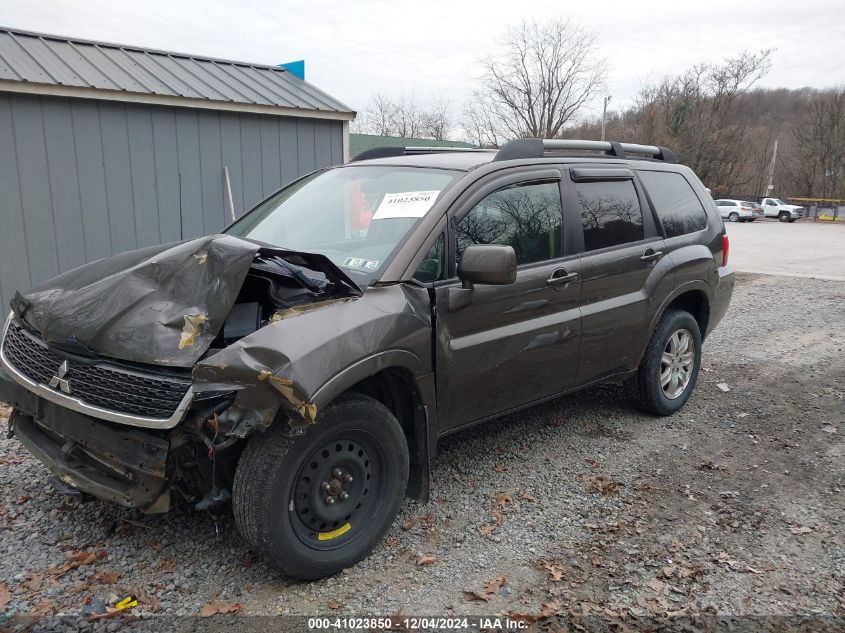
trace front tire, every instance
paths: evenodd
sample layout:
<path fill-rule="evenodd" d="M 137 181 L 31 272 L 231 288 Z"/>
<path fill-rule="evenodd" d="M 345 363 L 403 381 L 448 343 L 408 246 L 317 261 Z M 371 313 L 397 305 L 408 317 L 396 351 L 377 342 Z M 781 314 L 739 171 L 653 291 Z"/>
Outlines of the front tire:
<path fill-rule="evenodd" d="M 367 395 L 351 394 L 341 397 L 326 408 L 302 436 L 290 437 L 287 424 L 276 424 L 267 431 L 253 435 L 240 457 L 233 486 L 233 510 L 238 529 L 246 541 L 275 567 L 290 577 L 311 580 L 333 575 L 365 558 L 392 524 L 404 498 L 409 469 L 408 446 L 400 424 L 387 408 Z"/>
<path fill-rule="evenodd" d="M 789 222 L 790 222 L 790 214 L 787 212 L 781 212 L 778 217 L 779 221 L 784 223 Z"/>
<path fill-rule="evenodd" d="M 625 382 L 624 387 L 626 395 L 631 403 L 642 410 L 656 415 L 669 416 L 682 408 L 694 390 L 701 363 L 701 334 L 697 321 L 690 313 L 682 310 L 673 310 L 664 314 L 654 332 L 636 374 Z"/>
<path fill-rule="evenodd" d="M 730 222 L 737 222 L 739 221 L 739 217 L 738 213 L 734 212 L 733 212 L 729 214 L 728 218 Z"/>

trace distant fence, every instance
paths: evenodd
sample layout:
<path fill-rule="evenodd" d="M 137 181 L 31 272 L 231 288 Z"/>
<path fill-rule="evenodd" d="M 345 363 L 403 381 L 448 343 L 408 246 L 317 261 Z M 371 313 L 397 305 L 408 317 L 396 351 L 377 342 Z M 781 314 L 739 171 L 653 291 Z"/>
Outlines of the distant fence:
<path fill-rule="evenodd" d="M 790 197 L 786 199 L 791 203 L 804 206 L 807 211 L 805 217 L 822 221 L 845 222 L 845 200 L 839 199 L 830 199 L 810 198 Z"/>
<path fill-rule="evenodd" d="M 822 221 L 845 222 L 845 206 L 831 207 L 821 207 L 814 205 L 807 206 L 807 212 L 806 217 Z"/>

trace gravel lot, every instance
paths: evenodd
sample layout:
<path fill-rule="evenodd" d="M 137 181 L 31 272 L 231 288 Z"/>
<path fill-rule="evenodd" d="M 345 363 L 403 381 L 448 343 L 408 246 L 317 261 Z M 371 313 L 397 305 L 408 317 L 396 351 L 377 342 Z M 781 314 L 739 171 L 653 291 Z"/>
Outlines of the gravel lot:
<path fill-rule="evenodd" d="M 186 511 L 150 517 L 94 501 L 80 503 L 45 486 L 48 471 L 29 457 L 16 440 L 0 440 L 0 600 L 8 614 L 77 614 L 88 603 L 134 593 L 140 598 L 133 615 L 196 615 L 209 601 L 244 614 L 423 615 L 521 613 L 557 613 L 551 623 L 590 614 L 609 626 L 623 622 L 632 627 L 652 615 L 695 615 L 844 617 L 845 613 L 845 525 L 843 437 L 845 427 L 845 282 L 741 274 L 729 313 L 707 344 L 697 391 L 685 409 L 674 417 L 659 419 L 631 412 L 616 385 L 594 388 L 443 440 L 434 463 L 432 501 L 423 507 L 409 501 L 383 543 L 367 560 L 338 576 L 314 583 L 292 583 L 269 570 L 245 548 L 228 514 L 216 524 L 206 515 Z M 45 617 L 42 626 L 117 631 L 121 618 L 72 624 Z M 418 565 L 419 554 L 435 557 L 432 564 Z M 144 618 L 135 625 L 146 626 L 163 620 Z"/>

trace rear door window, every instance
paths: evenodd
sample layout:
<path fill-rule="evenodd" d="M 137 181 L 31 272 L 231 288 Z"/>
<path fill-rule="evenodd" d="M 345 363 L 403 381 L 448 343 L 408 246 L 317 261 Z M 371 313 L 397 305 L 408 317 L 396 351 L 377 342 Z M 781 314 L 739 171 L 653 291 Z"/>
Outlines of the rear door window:
<path fill-rule="evenodd" d="M 622 244 L 644 240 L 643 217 L 635 187 L 631 180 L 616 180 L 618 181 L 574 182 L 580 206 L 580 213 L 584 234 L 585 250 L 590 251 Z"/>
<path fill-rule="evenodd" d="M 675 172 L 653 171 L 638 171 L 639 176 L 666 231 L 666 237 L 673 237 L 702 230 L 706 227 L 707 223 L 706 211 L 689 183 L 683 175 Z"/>

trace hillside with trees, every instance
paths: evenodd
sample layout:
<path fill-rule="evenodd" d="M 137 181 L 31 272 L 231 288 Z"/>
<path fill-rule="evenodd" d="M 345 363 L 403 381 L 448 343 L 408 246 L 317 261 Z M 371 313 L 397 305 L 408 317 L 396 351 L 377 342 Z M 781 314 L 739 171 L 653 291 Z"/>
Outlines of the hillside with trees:
<path fill-rule="evenodd" d="M 606 139 L 668 146 L 695 171 L 717 197 L 750 197 L 766 195 L 770 176 L 774 187 L 770 194 L 781 197 L 845 198 L 845 86 L 826 89 L 760 88 L 758 84 L 771 68 L 771 50 L 744 53 L 717 63 L 703 63 L 643 86 L 625 110 L 606 113 Z M 390 136 L 462 140 L 484 147 L 496 147 L 514 137 L 601 139 L 602 117 L 588 114 L 588 106 L 604 99 L 607 68 L 596 34 L 569 20 L 554 19 L 543 21 L 526 21 L 502 33 L 496 53 L 478 58 L 482 71 L 466 104 L 459 108 L 440 97 L 423 102 L 413 96 L 376 94 L 354 124 L 355 131 Z"/>
<path fill-rule="evenodd" d="M 665 80 L 655 87 L 643 88 L 634 106 L 622 112 L 607 113 L 606 138 L 669 146 L 693 168 L 716 196 L 749 197 L 765 195 L 775 140 L 778 145 L 773 177 L 774 195 L 781 197 L 845 198 L 845 87 L 823 90 L 804 88 L 795 90 L 741 87 L 733 94 L 722 87 L 699 90 L 699 78 L 731 76 L 731 86 L 737 85 L 735 73 L 755 57 L 750 55 L 744 62 L 729 60 L 700 74 L 701 66 L 687 75 Z M 594 117 L 566 130 L 564 137 L 599 139 L 601 132 L 601 117 Z"/>

